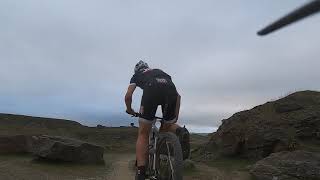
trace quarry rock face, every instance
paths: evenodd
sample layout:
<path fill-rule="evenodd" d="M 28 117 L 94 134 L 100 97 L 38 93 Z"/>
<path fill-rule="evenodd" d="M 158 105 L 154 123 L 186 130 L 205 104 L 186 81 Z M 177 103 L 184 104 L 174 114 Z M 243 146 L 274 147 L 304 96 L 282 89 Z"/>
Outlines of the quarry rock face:
<path fill-rule="evenodd" d="M 308 91 L 302 91 L 290 95 L 281 99 L 258 106 L 250 110 L 240 112 L 235 114 L 231 117 L 222 121 L 222 124 L 217 131 L 217 132 L 212 135 L 210 140 L 206 147 L 206 149 L 217 151 L 221 154 L 229 156 L 241 156 L 256 159 L 261 159 L 275 152 L 291 150 L 295 150 L 298 145 L 297 143 L 297 139 L 313 139 L 318 142 L 320 142 L 320 92 Z"/>
<path fill-rule="evenodd" d="M 103 158 L 104 148 L 96 145 L 81 141 L 62 137 L 55 136 L 51 136 L 41 135 L 43 136 L 34 137 L 35 139 L 33 150 L 34 155 L 40 159 L 44 160 L 59 161 L 71 162 L 84 163 L 99 163 L 103 162 Z"/>
<path fill-rule="evenodd" d="M 300 180 L 304 179 L 309 180 L 320 180 L 320 154 L 313 153 L 304 151 L 296 151 L 290 152 L 282 151 L 284 152 L 274 153 L 266 158 L 257 162 L 252 168 L 250 172 L 257 180 Z"/>
<path fill-rule="evenodd" d="M 31 136 L 21 135 L 13 135 L 11 136 L 0 136 L 0 153 L 27 153 L 32 152 L 32 147 L 33 141 Z"/>

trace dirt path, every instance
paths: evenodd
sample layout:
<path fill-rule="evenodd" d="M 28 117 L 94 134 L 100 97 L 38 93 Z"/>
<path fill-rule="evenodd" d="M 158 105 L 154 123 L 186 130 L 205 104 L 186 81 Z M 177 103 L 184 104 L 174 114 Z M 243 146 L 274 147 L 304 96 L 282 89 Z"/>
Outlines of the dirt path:
<path fill-rule="evenodd" d="M 116 155 L 114 164 L 113 164 L 111 169 L 112 169 L 109 176 L 108 175 L 108 180 L 130 180 L 134 179 L 134 170 L 130 166 L 130 162 L 133 162 L 135 158 L 135 155 L 133 154 L 123 154 L 119 155 Z"/>
<path fill-rule="evenodd" d="M 0 180 L 35 180 L 33 179 L 42 180 L 134 180 L 134 164 L 135 156 L 133 153 L 121 154 L 106 153 L 105 156 L 106 165 L 92 165 L 62 164 L 56 164 L 41 162 L 34 162 L 32 156 L 28 156 L 6 155 L 0 156 Z M 196 167 L 194 171 L 188 172 L 184 172 L 184 180 L 251 180 L 248 172 L 235 171 L 231 172 L 225 172 L 213 167 L 210 167 L 201 163 L 195 163 Z"/>
<path fill-rule="evenodd" d="M 201 163 L 197 163 L 196 166 L 197 171 L 195 173 L 191 174 L 186 173 L 184 177 L 184 180 L 250 180 L 250 177 L 248 173 L 244 172 L 237 171 L 229 172 L 224 172 L 216 168 L 207 166 L 207 165 Z M 108 180 L 133 180 L 134 178 L 134 173 L 133 164 L 135 159 L 135 155 L 133 154 L 112 154 L 113 164 L 108 174 L 107 179 Z"/>

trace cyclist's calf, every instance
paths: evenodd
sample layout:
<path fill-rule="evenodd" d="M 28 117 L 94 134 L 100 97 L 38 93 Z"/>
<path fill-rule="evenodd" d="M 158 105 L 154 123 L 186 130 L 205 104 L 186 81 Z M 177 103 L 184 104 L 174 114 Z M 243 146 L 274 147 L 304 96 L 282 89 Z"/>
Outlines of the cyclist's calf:
<path fill-rule="evenodd" d="M 151 128 L 152 125 L 151 124 L 143 123 L 140 122 L 139 124 L 139 128 L 138 137 L 136 145 L 136 152 L 137 166 L 145 166 L 147 157 L 148 155 L 148 147 L 149 135 Z"/>

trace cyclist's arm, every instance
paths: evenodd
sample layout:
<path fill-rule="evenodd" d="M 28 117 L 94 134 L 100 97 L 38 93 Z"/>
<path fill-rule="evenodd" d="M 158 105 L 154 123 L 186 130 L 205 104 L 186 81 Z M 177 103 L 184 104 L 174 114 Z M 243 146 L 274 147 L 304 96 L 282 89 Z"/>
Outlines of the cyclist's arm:
<path fill-rule="evenodd" d="M 128 87 L 125 97 L 125 102 L 127 110 L 127 112 L 131 114 L 131 113 L 135 113 L 134 112 L 131 106 L 132 104 L 132 98 L 133 92 L 134 92 L 136 88 L 136 84 L 130 84 Z"/>
<path fill-rule="evenodd" d="M 179 93 L 178 93 L 176 105 L 175 116 L 176 114 L 176 120 L 178 120 L 179 116 L 180 109 L 181 97 Z"/>

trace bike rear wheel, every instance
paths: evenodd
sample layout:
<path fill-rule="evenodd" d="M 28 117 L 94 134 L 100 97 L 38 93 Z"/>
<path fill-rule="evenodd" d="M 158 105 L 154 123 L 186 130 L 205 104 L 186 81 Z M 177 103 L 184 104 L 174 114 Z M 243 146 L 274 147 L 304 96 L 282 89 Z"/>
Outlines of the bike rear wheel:
<path fill-rule="evenodd" d="M 156 152 L 156 160 L 157 176 L 157 180 L 182 180 L 183 178 L 182 174 L 183 166 L 183 159 L 181 146 L 179 141 L 176 135 L 170 132 L 166 132 L 164 133 L 160 133 L 159 135 L 159 139 Z"/>

